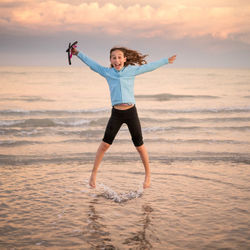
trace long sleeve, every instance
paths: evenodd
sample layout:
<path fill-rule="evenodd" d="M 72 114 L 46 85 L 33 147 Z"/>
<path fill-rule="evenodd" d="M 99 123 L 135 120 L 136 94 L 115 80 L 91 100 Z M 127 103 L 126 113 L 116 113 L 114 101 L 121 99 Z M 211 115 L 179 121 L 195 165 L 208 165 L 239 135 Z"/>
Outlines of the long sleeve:
<path fill-rule="evenodd" d="M 77 56 L 80 60 L 81 60 L 87 65 L 94 71 L 98 73 L 104 77 L 106 76 L 106 74 L 107 68 L 102 66 L 96 62 L 85 55 L 84 53 L 80 52 L 79 52 Z"/>
<path fill-rule="evenodd" d="M 129 65 L 125 67 L 119 71 L 114 68 L 110 68 L 104 67 L 100 65 L 88 57 L 84 53 L 80 52 L 78 54 L 78 58 L 81 60 L 93 70 L 101 75 L 107 80 L 109 87 L 112 106 L 122 103 L 131 103 L 135 104 L 134 89 L 134 79 L 136 75 L 142 74 L 146 72 L 152 71 L 168 63 L 168 59 L 166 58 L 150 63 L 143 65 L 139 66 L 135 66 Z"/>
<path fill-rule="evenodd" d="M 138 66 L 131 66 L 131 73 L 136 76 L 137 75 L 152 71 L 164 65 L 168 64 L 168 58 L 163 58 L 163 59 L 153 62 Z"/>

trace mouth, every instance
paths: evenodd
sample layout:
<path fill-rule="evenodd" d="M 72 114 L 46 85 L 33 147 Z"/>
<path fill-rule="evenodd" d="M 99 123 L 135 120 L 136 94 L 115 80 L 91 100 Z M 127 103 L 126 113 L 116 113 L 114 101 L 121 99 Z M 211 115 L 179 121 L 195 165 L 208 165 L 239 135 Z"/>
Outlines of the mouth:
<path fill-rule="evenodd" d="M 114 64 L 115 69 L 116 68 L 120 68 L 121 66 L 121 64 Z"/>

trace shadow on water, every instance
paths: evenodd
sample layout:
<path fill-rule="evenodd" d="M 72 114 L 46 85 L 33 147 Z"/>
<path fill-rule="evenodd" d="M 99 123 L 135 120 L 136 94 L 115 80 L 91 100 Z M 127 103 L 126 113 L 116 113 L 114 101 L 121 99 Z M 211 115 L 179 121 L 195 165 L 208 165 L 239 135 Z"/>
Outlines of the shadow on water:
<path fill-rule="evenodd" d="M 142 205 L 142 213 L 135 225 L 143 226 L 135 232 L 131 232 L 129 233 L 131 236 L 125 239 L 117 239 L 120 243 L 119 246 L 115 246 L 112 242 L 112 232 L 110 232 L 107 226 L 103 222 L 103 218 L 97 210 L 95 206 L 99 199 L 94 199 L 89 206 L 87 214 L 87 225 L 86 229 L 83 233 L 84 237 L 84 241 L 88 243 L 92 247 L 89 249 L 120 249 L 122 245 L 130 248 L 143 249 L 152 249 L 153 247 L 150 241 L 150 238 L 148 233 L 151 222 L 150 214 L 154 211 L 150 205 Z M 152 234 L 151 230 L 149 234 Z M 127 232 L 121 232 L 122 234 Z"/>
<path fill-rule="evenodd" d="M 102 218 L 98 212 L 97 212 L 95 207 L 94 205 L 97 201 L 98 200 L 94 200 L 89 206 L 88 212 L 87 215 L 87 225 L 86 230 L 87 231 L 83 232 L 85 241 L 91 246 L 91 249 L 117 249 L 112 245 L 111 240 L 112 242 L 111 237 L 109 232 L 108 231 L 107 226 L 102 223 Z"/>
<path fill-rule="evenodd" d="M 128 246 L 135 247 L 137 248 L 135 249 L 152 249 L 153 246 L 152 245 L 150 242 L 149 237 L 147 237 L 147 232 L 151 222 L 150 215 L 153 210 L 150 205 L 143 205 L 142 208 L 143 213 L 142 215 L 142 219 L 137 223 L 143 226 L 142 227 L 142 228 L 136 232 L 131 233 L 131 237 L 128 238 L 124 240 L 123 244 Z"/>

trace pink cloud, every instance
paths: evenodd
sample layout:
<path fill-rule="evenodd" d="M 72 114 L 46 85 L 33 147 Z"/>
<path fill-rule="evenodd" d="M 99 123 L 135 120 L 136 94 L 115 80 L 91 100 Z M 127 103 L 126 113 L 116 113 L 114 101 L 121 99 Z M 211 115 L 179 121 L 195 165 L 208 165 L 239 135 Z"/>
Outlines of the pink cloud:
<path fill-rule="evenodd" d="M 130 36 L 149 37 L 160 36 L 175 39 L 186 37 L 197 37 L 209 35 L 222 39 L 237 39 L 250 44 L 250 3 L 247 1 L 231 1 L 217 1 L 213 0 L 208 3 L 202 1 L 194 0 L 158 1 L 154 1 L 154 5 L 150 4 L 150 1 L 146 1 L 147 5 L 137 4 L 132 4 L 125 6 L 114 1 L 106 2 L 102 5 L 97 2 L 72 4 L 70 2 L 48 1 L 24 1 L 14 5 L 15 2 L 5 0 L 0 6 L 0 27 L 12 29 L 23 28 L 31 32 L 55 32 L 65 30 L 75 31 L 80 33 L 89 32 L 101 32 L 114 35 L 119 34 L 126 34 Z"/>

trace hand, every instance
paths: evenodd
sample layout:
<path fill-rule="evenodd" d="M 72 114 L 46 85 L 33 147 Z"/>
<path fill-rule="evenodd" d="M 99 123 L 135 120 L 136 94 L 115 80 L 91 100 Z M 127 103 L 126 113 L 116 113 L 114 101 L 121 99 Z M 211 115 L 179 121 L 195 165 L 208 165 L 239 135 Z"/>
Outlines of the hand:
<path fill-rule="evenodd" d="M 176 55 L 173 56 L 169 58 L 168 57 L 168 62 L 171 64 L 175 61 L 176 57 Z"/>
<path fill-rule="evenodd" d="M 75 48 L 72 48 L 71 51 L 72 55 L 76 55 L 80 52 Z"/>

